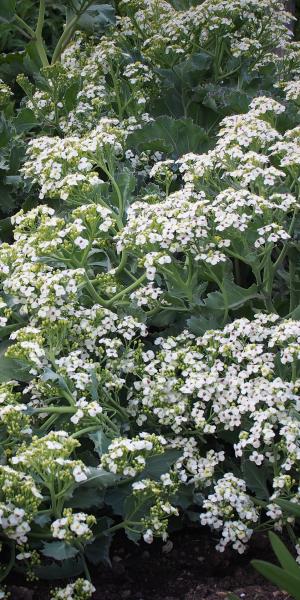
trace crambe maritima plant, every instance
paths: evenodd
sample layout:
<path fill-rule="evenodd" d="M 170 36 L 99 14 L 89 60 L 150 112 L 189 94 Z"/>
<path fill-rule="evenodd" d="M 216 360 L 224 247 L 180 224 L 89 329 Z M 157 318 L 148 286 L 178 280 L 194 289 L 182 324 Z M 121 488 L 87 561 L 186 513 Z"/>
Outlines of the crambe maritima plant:
<path fill-rule="evenodd" d="M 3 340 L 0 362 L 0 533 L 2 558 L 1 581 L 16 567 L 30 578 L 81 576 L 75 581 L 53 590 L 52 598 L 82 600 L 92 597 L 89 564 L 98 564 L 107 556 L 113 532 L 123 529 L 131 541 L 167 539 L 174 521 L 184 516 L 214 531 L 221 553 L 229 545 L 242 554 L 257 529 L 288 530 L 299 553 L 296 518 L 286 506 L 299 502 L 300 271 L 299 250 L 299 44 L 291 39 L 290 18 L 282 3 L 245 0 L 183 3 L 122 1 L 109 6 L 105 32 L 94 23 L 93 35 L 81 30 L 92 18 L 88 3 L 69 6 L 67 25 L 53 53 L 43 41 L 41 27 L 35 40 L 42 64 L 34 75 L 19 74 L 18 81 L 25 94 L 21 109 L 35 124 L 20 137 L 27 149 L 18 172 L 19 182 L 31 197 L 10 219 L 11 237 L 0 245 L 1 284 L 0 333 Z M 4 104 L 11 101 L 11 90 L 4 81 L 0 90 Z"/>

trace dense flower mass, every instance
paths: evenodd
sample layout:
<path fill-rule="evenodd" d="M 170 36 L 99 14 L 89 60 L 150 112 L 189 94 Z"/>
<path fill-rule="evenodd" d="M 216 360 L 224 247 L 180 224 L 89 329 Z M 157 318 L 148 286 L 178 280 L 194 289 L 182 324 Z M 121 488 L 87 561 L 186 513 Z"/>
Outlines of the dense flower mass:
<path fill-rule="evenodd" d="M 107 5 L 92 35 L 79 29 L 93 17 L 83 9 L 65 29 L 49 64 L 42 52 L 39 72 L 17 78 L 27 97 L 10 125 L 26 146 L 26 153 L 18 168 L 18 185 L 23 187 L 27 200 L 10 218 L 11 229 L 0 245 L 0 334 L 3 339 L 0 360 L 0 550 L 8 561 L 3 580 L 18 560 L 30 577 L 43 576 L 45 565 L 55 574 L 62 561 L 66 577 L 81 573 L 85 576 L 52 591 L 52 600 L 89 600 L 95 590 L 89 579 L 89 563 L 98 564 L 107 553 L 112 534 L 122 527 L 131 541 L 168 539 L 170 521 L 185 519 L 214 530 L 221 553 L 229 545 L 242 554 L 258 528 L 287 529 L 298 549 L 295 505 L 299 502 L 300 439 L 299 432 L 300 347 L 299 188 L 300 164 L 300 50 L 291 28 L 292 17 L 278 0 L 212 0 L 184 2 L 121 0 L 116 8 Z M 5 79 L 0 79 L 0 109 L 13 114 L 13 94 Z M 13 160 L 9 154 L 0 164 L 12 185 Z"/>

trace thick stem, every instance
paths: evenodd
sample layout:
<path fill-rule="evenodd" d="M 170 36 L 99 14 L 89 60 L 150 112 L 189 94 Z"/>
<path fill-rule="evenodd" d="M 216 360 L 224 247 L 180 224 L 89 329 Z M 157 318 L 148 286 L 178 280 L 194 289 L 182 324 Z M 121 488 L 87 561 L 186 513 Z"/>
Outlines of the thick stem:
<path fill-rule="evenodd" d="M 40 0 L 38 19 L 36 28 L 35 33 L 35 45 L 41 61 L 43 67 L 49 66 L 49 63 L 46 52 L 42 36 L 42 32 L 44 23 L 45 15 L 45 0 Z"/>
<path fill-rule="evenodd" d="M 21 27 L 30 37 L 30 38 L 34 40 L 36 36 L 36 34 L 34 30 L 18 15 L 15 15 L 15 20 Z"/>
<path fill-rule="evenodd" d="M 133 283 L 125 289 L 116 294 L 116 295 L 107 302 L 107 306 L 109 307 L 114 304 L 114 302 L 121 298 L 135 289 L 140 286 L 141 283 L 145 280 L 146 276 L 146 274 L 144 274 L 140 277 Z"/>
<path fill-rule="evenodd" d="M 83 3 L 82 7 L 70 20 L 66 25 L 64 30 L 58 41 L 53 53 L 52 59 L 51 63 L 53 64 L 59 61 L 62 53 L 65 48 L 69 42 L 76 28 L 77 23 L 80 17 L 88 8 L 92 4 L 94 0 L 88 0 L 87 2 Z"/>

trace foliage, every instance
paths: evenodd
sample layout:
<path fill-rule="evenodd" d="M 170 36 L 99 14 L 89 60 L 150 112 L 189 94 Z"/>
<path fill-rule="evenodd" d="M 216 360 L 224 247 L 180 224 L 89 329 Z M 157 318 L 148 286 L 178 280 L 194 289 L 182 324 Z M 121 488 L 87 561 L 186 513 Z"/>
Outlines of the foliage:
<path fill-rule="evenodd" d="M 87 578 L 53 591 L 53 598 L 90 598 L 89 565 L 109 560 L 109 548 L 114 532 L 122 528 L 131 541 L 166 539 L 175 519 L 187 518 L 218 531 L 220 552 L 229 544 L 242 553 L 256 528 L 292 529 L 298 516 L 289 507 L 299 501 L 299 309 L 300 287 L 299 234 L 299 44 L 290 39 L 289 16 L 275 0 L 173 2 L 125 0 L 103 4 L 81 0 L 50 7 L 41 0 L 38 12 L 9 0 L 1 4 L 1 25 L 16 34 L 0 67 L 3 78 L 0 88 L 2 127 L 0 136 L 2 183 L 0 334 L 2 338 L 0 358 L 0 482 L 0 530 L 4 565 L 1 580 L 15 567 L 31 576 L 60 579 L 83 574 Z M 31 37 L 19 56 L 20 34 Z M 61 37 L 55 38 L 53 23 L 60 24 Z"/>
<path fill-rule="evenodd" d="M 252 562 L 253 566 L 262 574 L 273 583 L 275 583 L 279 588 L 288 592 L 296 600 L 300 599 L 300 567 L 278 536 L 271 532 L 270 531 L 269 537 L 273 550 L 281 566 L 280 568 L 265 561 L 261 561 L 257 560 Z"/>

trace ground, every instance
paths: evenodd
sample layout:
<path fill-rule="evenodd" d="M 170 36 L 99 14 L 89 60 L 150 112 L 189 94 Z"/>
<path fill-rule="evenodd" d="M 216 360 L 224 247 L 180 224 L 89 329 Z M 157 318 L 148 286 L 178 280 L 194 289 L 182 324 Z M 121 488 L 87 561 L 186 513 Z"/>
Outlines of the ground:
<path fill-rule="evenodd" d="M 250 561 L 255 557 L 276 562 L 270 550 L 267 537 L 263 534 L 254 540 L 246 555 L 240 556 L 230 550 L 221 555 L 215 549 L 216 539 L 207 531 L 191 529 L 175 533 L 167 544 L 156 543 L 150 546 L 136 546 L 125 541 L 122 536 L 115 540 L 111 551 L 112 567 L 100 566 L 91 574 L 97 590 L 92 600 L 227 600 L 228 592 L 233 592 L 243 600 L 291 600 L 287 594 L 276 589 L 257 574 L 251 566 Z M 48 600 L 49 585 L 44 583 L 28 584 L 21 581 L 18 586 L 14 580 L 15 585 L 11 585 L 12 600 Z"/>

